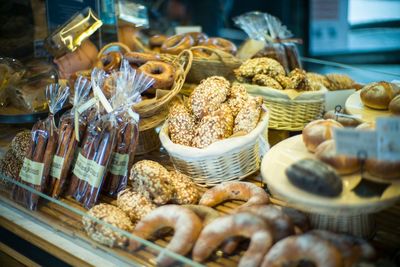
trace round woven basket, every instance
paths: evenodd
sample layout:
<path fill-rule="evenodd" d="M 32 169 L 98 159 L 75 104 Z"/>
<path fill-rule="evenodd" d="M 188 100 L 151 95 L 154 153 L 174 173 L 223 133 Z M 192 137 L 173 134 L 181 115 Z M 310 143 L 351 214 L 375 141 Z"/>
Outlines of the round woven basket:
<path fill-rule="evenodd" d="M 311 121 L 322 118 L 325 106 L 325 93 L 326 89 L 322 88 L 318 91 L 300 93 L 293 90 L 284 90 L 284 91 L 261 86 L 249 84 L 243 84 L 249 93 L 253 95 L 263 96 L 264 104 L 270 112 L 269 128 L 277 130 L 300 131 Z M 289 95 L 289 92 L 295 95 Z"/>
<path fill-rule="evenodd" d="M 191 177 L 197 185 L 206 187 L 213 186 L 222 182 L 233 180 L 240 180 L 259 170 L 261 158 L 269 149 L 268 140 L 266 136 L 268 127 L 268 112 L 266 109 L 262 114 L 260 121 L 255 129 L 246 135 L 234 137 L 218 141 L 203 149 L 189 147 L 173 143 L 169 138 L 168 127 L 168 121 L 165 122 L 160 131 L 160 139 L 163 147 L 167 150 L 174 165 L 175 169 Z"/>
<path fill-rule="evenodd" d="M 169 63 L 174 66 L 176 71 L 176 75 L 174 83 L 171 88 L 167 93 L 163 94 L 159 97 L 144 100 L 135 105 L 134 106 L 135 111 L 139 113 L 141 117 L 149 117 L 159 113 L 162 109 L 166 107 L 171 100 L 178 94 L 184 83 L 187 75 L 192 66 L 193 56 L 191 50 L 184 50 L 176 57 L 169 55 L 163 54 L 159 54 L 161 61 Z"/>
<path fill-rule="evenodd" d="M 211 54 L 210 57 L 205 58 L 201 57 L 194 57 L 193 60 L 192 66 L 190 70 L 186 79 L 186 82 L 190 83 L 199 84 L 201 80 L 215 75 L 222 76 L 229 80 L 234 80 L 234 75 L 233 70 L 239 67 L 242 63 L 239 59 L 232 55 L 223 51 L 217 49 L 201 46 L 196 46 L 191 48 L 192 51 L 198 50 L 200 49 L 207 52 Z"/>

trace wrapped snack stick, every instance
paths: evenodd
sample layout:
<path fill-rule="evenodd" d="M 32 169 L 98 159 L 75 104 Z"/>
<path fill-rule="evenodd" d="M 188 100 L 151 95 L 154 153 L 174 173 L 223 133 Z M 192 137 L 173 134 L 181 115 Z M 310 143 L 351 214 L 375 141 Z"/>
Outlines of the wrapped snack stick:
<path fill-rule="evenodd" d="M 58 130 L 54 121 L 54 116 L 63 106 L 69 94 L 69 88 L 62 88 L 57 84 L 51 84 L 46 89 L 46 95 L 49 105 L 49 116 L 45 120 L 37 122 L 32 129 L 32 138 L 30 143 L 30 147 L 24 159 L 23 165 L 19 174 L 19 181 L 31 187 L 40 192 L 50 193 L 49 190 L 49 177 L 50 169 L 55 151 L 57 147 L 58 135 Z M 39 196 L 16 185 L 13 189 L 12 195 L 14 200 L 24 205 L 31 210 L 36 210 Z"/>
<path fill-rule="evenodd" d="M 136 148 L 138 140 L 139 130 L 139 115 L 133 112 L 131 108 L 134 104 L 140 101 L 140 95 L 154 83 L 154 80 L 143 73 L 139 73 L 130 67 L 128 61 L 124 61 L 121 68 L 120 72 L 115 73 L 116 88 L 114 96 L 110 99 L 117 121 L 117 136 L 116 145 L 113 152 L 111 164 L 108 170 L 103 189 L 104 193 L 112 197 L 116 197 L 119 192 L 126 188 L 130 169 L 133 163 Z"/>
<path fill-rule="evenodd" d="M 54 156 L 50 174 L 50 188 L 51 196 L 57 198 L 62 194 L 67 182 L 67 178 L 69 177 L 71 165 L 75 155 L 78 145 L 80 139 L 79 138 L 86 130 L 88 113 L 91 112 L 90 107 L 90 102 L 88 106 L 87 101 L 90 91 L 91 85 L 89 81 L 81 76 L 75 81 L 75 93 L 72 104 L 73 104 L 73 108 L 61 117 L 60 121 L 58 141 L 58 145 Z M 79 112 L 79 107 L 84 107 L 85 111 Z"/>

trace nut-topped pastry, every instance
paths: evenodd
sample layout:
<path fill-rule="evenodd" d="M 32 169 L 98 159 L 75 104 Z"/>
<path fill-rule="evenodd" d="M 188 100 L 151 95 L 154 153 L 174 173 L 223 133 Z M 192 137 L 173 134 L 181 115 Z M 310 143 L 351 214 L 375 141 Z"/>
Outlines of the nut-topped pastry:
<path fill-rule="evenodd" d="M 329 79 L 325 76 L 317 73 L 309 72 L 305 74 L 307 75 L 306 76 L 311 86 L 311 87 L 316 88 L 320 86 L 321 85 L 325 87 L 326 88 L 330 88 L 331 86 Z"/>
<path fill-rule="evenodd" d="M 259 85 L 264 86 L 270 87 L 276 89 L 284 89 L 279 82 L 275 79 L 265 74 L 258 74 L 253 77 L 252 82 Z"/>
<path fill-rule="evenodd" d="M 216 141 L 221 140 L 230 136 L 233 132 L 234 119 L 231 110 L 227 104 L 222 104 L 219 109 L 213 111 L 208 115 L 205 116 L 200 122 L 195 132 L 195 136 L 191 145 L 198 148 L 203 148 L 208 146 Z"/>
<path fill-rule="evenodd" d="M 311 88 L 307 79 L 306 73 L 304 70 L 297 68 L 290 72 L 288 76 L 290 80 L 289 89 L 293 89 L 307 91 L 311 90 Z"/>
<path fill-rule="evenodd" d="M 230 93 L 228 97 L 227 103 L 229 106 L 232 112 L 233 116 L 235 116 L 236 117 L 239 112 L 242 108 L 246 102 L 248 100 L 249 96 L 244 86 L 238 83 L 234 83 L 236 84 L 233 84 L 230 90 Z"/>
<path fill-rule="evenodd" d="M 238 69 L 234 70 L 236 76 L 246 77 L 250 78 L 253 77 L 258 74 L 266 74 L 269 76 L 273 77 L 277 75 L 284 75 L 286 74 L 284 69 L 281 64 L 277 61 L 273 59 L 265 57 L 263 58 L 257 58 L 246 60 Z"/>
<path fill-rule="evenodd" d="M 158 205 L 162 205 L 167 203 L 173 196 L 174 188 L 170 180 L 170 175 L 167 169 L 166 170 L 163 166 L 156 162 L 148 160 L 143 160 L 134 164 L 131 170 L 131 174 L 129 178 L 132 182 L 133 189 L 138 192 L 148 192 L 151 200 Z"/>
<path fill-rule="evenodd" d="M 134 226 L 128 216 L 122 210 L 115 206 L 107 204 L 99 204 L 90 209 L 86 214 L 90 216 L 84 216 L 82 219 L 83 226 L 89 236 L 94 240 L 102 244 L 112 247 L 118 246 L 119 247 L 125 247 L 128 243 L 128 238 L 115 231 L 106 225 L 100 224 L 91 219 L 92 216 L 107 223 L 126 231 L 130 232 L 133 230 Z"/>
<path fill-rule="evenodd" d="M 24 157 L 30 146 L 30 143 L 32 138 L 31 131 L 27 130 L 20 132 L 13 138 L 10 148 L 12 150 L 15 156 L 18 160 L 23 161 Z"/>
<path fill-rule="evenodd" d="M 174 170 L 170 172 L 170 178 L 175 190 L 174 191 L 172 202 L 180 205 L 191 204 L 196 204 L 198 201 L 200 196 L 199 191 L 193 181 L 190 177 L 175 170 Z"/>
<path fill-rule="evenodd" d="M 330 73 L 332 74 L 327 74 L 326 76 L 330 83 L 330 85 L 328 88 L 332 90 L 343 89 L 349 89 L 353 88 L 355 83 L 348 75 L 342 74 Z"/>
<path fill-rule="evenodd" d="M 195 121 L 194 116 L 190 114 L 186 107 L 181 103 L 176 103 L 170 108 L 170 112 L 168 118 L 168 129 L 172 142 L 186 146 L 190 146 L 194 136 L 195 126 Z"/>
<path fill-rule="evenodd" d="M 213 76 L 206 79 L 202 80 L 200 84 L 196 87 L 192 93 L 189 98 L 189 106 L 193 113 L 196 119 L 201 120 L 209 111 L 209 110 L 219 106 L 223 102 L 225 101 L 229 93 L 230 87 L 230 83 L 225 78 L 218 76 Z"/>
<path fill-rule="evenodd" d="M 127 188 L 122 191 L 118 193 L 117 202 L 117 206 L 128 215 L 132 222 L 137 222 L 157 207 L 157 206 L 152 203 L 149 196 L 147 192 L 136 192 L 131 188 Z"/>
<path fill-rule="evenodd" d="M 239 112 L 235 119 L 235 124 L 233 132 L 234 134 L 240 132 L 242 132 L 246 134 L 252 131 L 257 125 L 260 118 L 261 112 L 261 106 L 263 102 L 263 101 L 262 97 L 250 97 L 244 106 Z"/>

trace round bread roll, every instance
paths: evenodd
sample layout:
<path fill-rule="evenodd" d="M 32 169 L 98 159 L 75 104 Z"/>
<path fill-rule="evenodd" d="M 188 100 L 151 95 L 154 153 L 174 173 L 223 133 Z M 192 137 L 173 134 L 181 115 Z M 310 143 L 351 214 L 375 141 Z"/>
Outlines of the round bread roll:
<path fill-rule="evenodd" d="M 382 180 L 387 180 L 400 179 L 400 161 L 382 161 L 374 159 L 367 159 L 365 165 L 365 169 L 367 173 L 377 178 L 384 179 Z"/>
<path fill-rule="evenodd" d="M 333 138 L 333 128 L 344 128 L 340 123 L 336 121 L 331 119 L 326 120 L 320 119 L 322 120 L 316 120 L 311 122 L 305 126 L 302 133 L 303 141 L 307 149 L 311 152 L 315 152 L 318 145 L 325 141 Z"/>
<path fill-rule="evenodd" d="M 371 131 L 375 130 L 375 122 L 365 122 L 361 124 L 356 127 L 357 130 Z"/>
<path fill-rule="evenodd" d="M 365 85 L 361 90 L 360 96 L 362 101 L 365 106 L 375 109 L 384 110 L 388 109 L 389 104 L 396 95 L 400 93 L 400 88 L 392 83 L 382 81 L 380 82 L 376 82 Z"/>
<path fill-rule="evenodd" d="M 330 119 L 335 120 L 339 122 L 345 127 L 355 127 L 359 125 L 360 123 L 360 121 L 354 118 L 341 116 L 336 116 L 335 110 L 330 110 L 324 114 L 324 119 Z"/>
<path fill-rule="evenodd" d="M 398 95 L 392 99 L 389 105 L 389 111 L 395 114 L 400 115 L 400 95 Z"/>
<path fill-rule="evenodd" d="M 343 155 L 336 155 L 335 140 L 331 139 L 320 144 L 316 149 L 315 154 L 318 159 L 331 166 L 340 174 L 350 174 L 355 172 L 359 170 L 360 166 L 359 162 L 356 158 Z"/>

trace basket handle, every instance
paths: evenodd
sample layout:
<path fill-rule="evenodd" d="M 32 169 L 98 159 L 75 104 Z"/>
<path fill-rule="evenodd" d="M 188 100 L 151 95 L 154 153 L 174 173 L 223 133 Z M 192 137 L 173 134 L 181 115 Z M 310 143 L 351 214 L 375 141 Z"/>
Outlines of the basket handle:
<path fill-rule="evenodd" d="M 104 55 L 105 51 L 111 47 L 116 46 L 120 47 L 123 51 L 124 49 L 124 53 L 130 52 L 131 51 L 129 47 L 126 45 L 120 42 L 112 42 L 108 44 L 102 47 L 102 48 L 99 52 L 97 57 L 100 58 Z"/>
<path fill-rule="evenodd" d="M 227 60 L 234 61 L 238 63 L 240 63 L 240 62 L 236 57 L 229 53 L 222 51 L 222 50 L 209 47 L 205 46 L 195 46 L 190 48 L 191 50 L 195 50 L 200 49 L 205 50 L 212 53 L 213 54 L 217 55 L 220 60 L 226 65 L 227 65 Z"/>
<path fill-rule="evenodd" d="M 179 62 L 180 65 L 183 66 L 184 76 L 186 77 L 191 68 L 193 60 L 193 55 L 191 51 L 187 49 L 184 49 L 174 60 L 174 62 Z"/>

